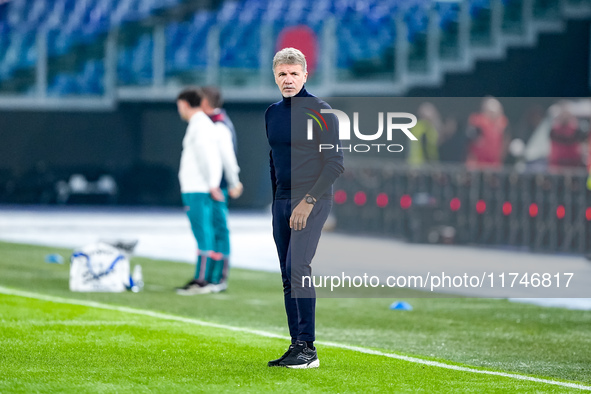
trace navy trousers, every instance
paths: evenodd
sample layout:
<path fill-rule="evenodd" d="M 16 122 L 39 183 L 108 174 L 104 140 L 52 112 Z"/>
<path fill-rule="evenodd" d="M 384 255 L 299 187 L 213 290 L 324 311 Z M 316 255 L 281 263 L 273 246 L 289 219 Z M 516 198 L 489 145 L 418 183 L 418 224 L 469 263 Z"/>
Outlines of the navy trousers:
<path fill-rule="evenodd" d="M 313 281 L 306 281 L 302 283 L 302 276 L 311 276 L 311 265 L 321 234 L 321 230 L 329 215 L 332 205 L 332 200 L 319 199 L 315 205 L 307 221 L 306 228 L 297 232 L 289 228 L 289 221 L 292 210 L 302 199 L 280 199 L 274 201 L 272 206 L 273 220 L 273 234 L 278 253 L 283 283 L 285 306 L 290 334 L 292 341 L 301 340 L 310 342 L 315 340 L 315 312 L 316 300 L 313 285 L 308 283 Z"/>

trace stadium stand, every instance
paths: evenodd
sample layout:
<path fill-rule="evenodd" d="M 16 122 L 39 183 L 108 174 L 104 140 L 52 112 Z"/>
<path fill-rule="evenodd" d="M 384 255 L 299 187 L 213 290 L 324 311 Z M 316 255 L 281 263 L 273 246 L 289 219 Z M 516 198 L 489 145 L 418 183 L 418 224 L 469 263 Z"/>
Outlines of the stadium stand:
<path fill-rule="evenodd" d="M 109 90 L 105 83 L 123 87 L 179 86 L 186 83 L 215 83 L 232 88 L 256 84 L 269 85 L 264 79 L 260 59 L 272 53 L 276 43 L 271 39 L 292 26 L 307 26 L 318 38 L 320 47 L 319 76 L 311 81 L 319 86 L 329 86 L 331 78 L 326 71 L 331 64 L 337 67 L 339 80 L 348 83 L 345 90 L 362 93 L 369 88 L 376 93 L 402 94 L 415 86 L 438 86 L 447 72 L 470 71 L 478 59 L 502 59 L 508 47 L 534 45 L 541 32 L 560 32 L 566 18 L 585 18 L 591 15 L 591 3 L 581 0 L 459 0 L 319 1 L 305 0 L 287 1 L 249 0 L 220 2 L 219 6 L 204 7 L 201 2 L 184 0 L 117 1 L 111 0 L 11 0 L 0 5 L 0 92 L 42 96 L 105 95 Z M 110 41 L 117 49 L 113 60 L 105 54 Z M 235 77 L 238 70 L 247 71 L 246 76 Z M 116 69 L 116 76 L 109 78 L 109 68 Z M 112 68 L 107 62 L 116 63 Z"/>
<path fill-rule="evenodd" d="M 364 165 L 351 168 L 337 183 L 335 197 L 335 214 L 338 218 L 338 230 L 351 233 L 386 234 L 419 243 L 498 245 L 539 252 L 568 253 L 587 255 L 591 254 L 591 241 L 588 235 L 591 229 L 590 193 L 584 189 L 587 177 L 584 171 L 564 171 L 560 173 L 520 173 L 510 170 L 488 171 L 479 170 L 469 171 L 464 166 L 448 165 L 426 166 L 420 169 L 406 167 L 399 164 L 387 166 L 383 163 L 379 166 Z"/>
<path fill-rule="evenodd" d="M 412 112 L 419 106 L 408 104 L 416 97 L 454 97 L 498 96 L 507 110 L 511 137 L 526 146 L 523 157 L 507 155 L 503 169 L 468 169 L 464 166 L 467 134 L 465 125 L 477 99 L 448 105 L 447 100 L 436 102 L 445 123 L 456 123 L 454 136 L 444 141 L 453 148 L 439 159 L 452 164 L 416 169 L 403 165 L 404 153 L 389 166 L 353 162 L 338 184 L 335 210 L 338 230 L 392 235 L 419 242 L 501 245 L 550 252 L 591 254 L 591 192 L 586 190 L 587 172 L 582 168 L 547 171 L 550 129 L 522 119 L 531 111 L 549 125 L 547 109 L 561 97 L 589 96 L 589 24 L 591 8 L 590 0 L 291 0 L 249 0 L 229 1 L 185 0 L 0 0 L 0 110 L 0 129 L 4 143 L 0 147 L 0 204 L 69 204 L 180 205 L 176 174 L 182 135 L 174 100 L 181 86 L 188 84 L 214 84 L 222 87 L 229 112 L 236 121 L 246 193 L 239 203 L 246 207 L 263 207 L 270 199 L 266 142 L 260 119 L 269 103 L 279 97 L 270 72 L 270 60 L 278 46 L 295 46 L 303 49 L 309 60 L 311 92 L 334 99 L 355 96 L 405 96 L 399 107 Z M 506 96 L 525 97 L 530 94 L 546 101 L 512 101 Z M 483 73 L 481 68 L 494 65 L 498 68 Z M 589 130 L 588 123 L 581 122 L 582 131 Z"/>

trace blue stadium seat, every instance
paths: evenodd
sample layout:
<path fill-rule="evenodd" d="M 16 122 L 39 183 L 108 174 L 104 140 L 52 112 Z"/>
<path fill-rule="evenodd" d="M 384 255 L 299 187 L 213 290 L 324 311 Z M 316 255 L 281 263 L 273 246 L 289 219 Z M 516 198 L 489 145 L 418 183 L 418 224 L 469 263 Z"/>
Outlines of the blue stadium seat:
<path fill-rule="evenodd" d="M 152 65 L 153 49 L 153 40 L 151 34 L 145 34 L 140 37 L 138 44 L 133 51 L 133 57 L 131 67 L 136 79 L 136 83 L 141 85 L 150 84 L 153 77 Z"/>
<path fill-rule="evenodd" d="M 104 75 L 105 73 L 103 61 L 95 59 L 89 61 L 85 64 L 82 72 L 78 78 L 81 93 L 97 95 L 103 94 L 104 90 Z"/>
<path fill-rule="evenodd" d="M 473 18 L 478 17 L 482 10 L 489 9 L 490 9 L 490 0 L 471 0 L 470 3 L 470 13 Z"/>
<path fill-rule="evenodd" d="M 380 18 L 366 16 L 360 17 L 358 13 L 349 8 L 343 15 L 339 29 L 340 34 L 338 42 L 339 51 L 338 62 L 338 67 L 344 69 L 350 68 L 357 61 L 369 60 L 378 57 L 383 56 L 384 52 L 393 46 L 396 34 L 394 23 L 390 15 L 386 12 L 382 10 Z"/>
<path fill-rule="evenodd" d="M 185 71 L 194 68 L 202 68 L 206 66 L 207 62 L 207 35 L 210 28 L 215 21 L 213 13 L 207 12 L 197 12 L 189 22 L 181 23 L 173 23 L 165 29 L 167 48 L 166 56 L 167 62 L 166 67 L 167 73 L 171 73 Z"/>
<path fill-rule="evenodd" d="M 125 48 L 121 48 L 118 54 L 118 83 L 122 85 L 146 85 L 151 83 L 153 76 L 152 66 L 153 46 L 153 40 L 151 35 L 146 33 L 140 37 L 136 45 L 132 47 Z"/>
<path fill-rule="evenodd" d="M 118 52 L 118 60 L 117 77 L 119 85 L 128 85 L 132 84 L 134 80 L 134 76 L 130 66 L 132 64 L 133 56 L 133 52 L 132 48 L 124 48 Z"/>
<path fill-rule="evenodd" d="M 56 75 L 50 82 L 48 89 L 48 96 L 85 95 L 99 95 L 104 93 L 104 77 L 105 73 L 103 60 L 93 59 L 84 63 L 80 72 L 66 72 Z"/>
<path fill-rule="evenodd" d="M 459 3 L 455 2 L 441 1 L 437 1 L 435 9 L 437 10 L 440 20 L 440 26 L 443 30 L 447 29 L 449 25 L 459 22 L 459 14 L 460 8 Z"/>
<path fill-rule="evenodd" d="M 73 75 L 66 73 L 61 73 L 56 76 L 51 83 L 48 88 L 48 96 L 64 96 L 78 94 L 82 91 L 81 90 L 77 78 Z"/>
<path fill-rule="evenodd" d="M 420 4 L 416 4 L 411 7 L 405 12 L 404 19 L 407 24 L 408 32 L 408 41 L 412 43 L 415 41 L 417 34 L 421 33 L 426 32 L 428 26 L 429 18 L 429 9 Z"/>
<path fill-rule="evenodd" d="M 391 61 L 396 35 L 395 21 L 399 17 L 403 18 L 408 28 L 408 42 L 420 46 L 428 27 L 430 10 L 435 9 L 440 17 L 440 28 L 457 25 L 459 14 L 458 2 L 437 0 L 231 0 L 221 2 L 219 9 L 212 11 L 197 11 L 185 22 L 170 22 L 165 29 L 166 51 L 165 64 L 168 75 L 207 67 L 207 43 L 209 31 L 214 24 L 220 28 L 220 67 L 225 68 L 238 68 L 255 69 L 259 67 L 259 54 L 261 43 L 261 26 L 270 25 L 276 35 L 285 28 L 300 24 L 308 26 L 321 38 L 324 23 L 331 18 L 335 19 L 339 33 L 337 41 L 337 64 L 340 69 L 350 69 L 360 62 Z M 94 43 L 112 28 L 131 22 L 141 21 L 166 9 L 186 2 L 188 0 L 12 0 L 8 3 L 0 4 L 0 79 L 10 78 L 17 69 L 33 67 L 37 58 L 35 36 L 38 29 L 48 30 L 48 55 L 52 57 L 65 55 L 72 52 L 77 44 Z M 118 54 L 118 76 L 120 84 L 149 84 L 152 80 L 153 37 L 149 34 L 140 37 L 130 48 L 120 46 Z M 69 74 L 57 75 L 51 85 L 54 93 L 73 94 L 77 92 L 100 92 L 105 67 L 90 59 L 75 78 Z M 491 0 L 469 0 L 470 12 L 474 20 L 490 11 Z"/>
<path fill-rule="evenodd" d="M 0 79 L 10 78 L 14 71 L 23 68 L 30 68 L 34 66 L 37 58 L 35 44 L 36 30 L 41 29 L 48 31 L 48 55 L 51 57 L 64 55 L 70 52 L 75 44 L 95 43 L 100 34 L 107 32 L 113 27 L 127 22 L 141 20 L 160 10 L 180 4 L 182 0 L 13 0 L 7 3 L 0 4 Z M 68 94 L 81 91 L 77 84 L 68 73 L 57 77 L 52 92 L 61 92 Z M 82 73 L 87 88 L 81 89 L 93 92 L 98 91 L 97 85 L 91 83 L 99 73 L 100 67 L 90 61 Z M 136 80 L 145 80 L 148 74 L 151 75 L 151 61 L 146 62 L 149 66 L 140 66 L 140 60 L 136 60 L 136 64 L 130 72 L 138 71 Z M 140 42 L 140 46 L 133 55 L 145 62 L 151 56 L 151 48 Z"/>

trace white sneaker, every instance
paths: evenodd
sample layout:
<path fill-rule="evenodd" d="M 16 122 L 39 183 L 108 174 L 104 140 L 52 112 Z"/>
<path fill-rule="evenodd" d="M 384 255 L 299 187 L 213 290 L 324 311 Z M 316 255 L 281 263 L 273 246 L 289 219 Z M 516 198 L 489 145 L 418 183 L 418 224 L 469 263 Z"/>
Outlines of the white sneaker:
<path fill-rule="evenodd" d="M 223 281 L 218 284 L 211 284 L 207 285 L 211 288 L 211 292 L 213 293 L 217 293 L 222 292 L 226 290 L 228 286 L 226 281 Z"/>

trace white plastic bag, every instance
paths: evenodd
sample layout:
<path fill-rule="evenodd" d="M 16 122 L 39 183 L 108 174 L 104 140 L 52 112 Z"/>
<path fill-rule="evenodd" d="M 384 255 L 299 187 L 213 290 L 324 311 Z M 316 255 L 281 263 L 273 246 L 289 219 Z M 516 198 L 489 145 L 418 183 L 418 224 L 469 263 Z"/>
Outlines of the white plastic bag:
<path fill-rule="evenodd" d="M 80 292 L 122 292 L 126 290 L 130 287 L 130 263 L 127 254 L 115 247 L 103 242 L 98 242 L 84 247 L 74 252 L 71 257 L 70 276 L 70 290 Z"/>

